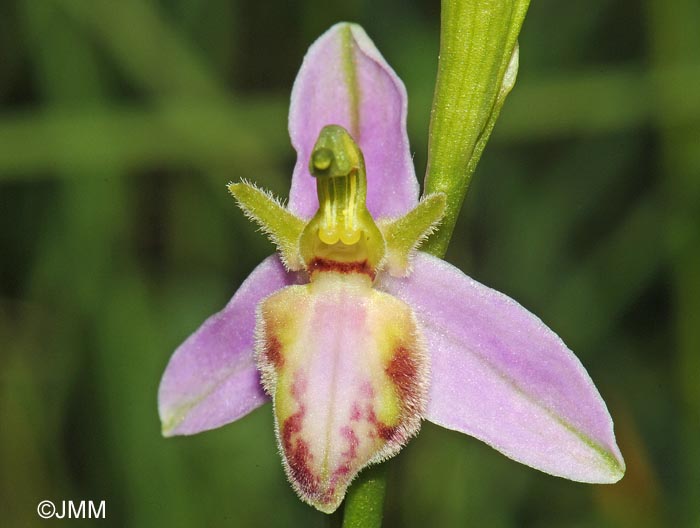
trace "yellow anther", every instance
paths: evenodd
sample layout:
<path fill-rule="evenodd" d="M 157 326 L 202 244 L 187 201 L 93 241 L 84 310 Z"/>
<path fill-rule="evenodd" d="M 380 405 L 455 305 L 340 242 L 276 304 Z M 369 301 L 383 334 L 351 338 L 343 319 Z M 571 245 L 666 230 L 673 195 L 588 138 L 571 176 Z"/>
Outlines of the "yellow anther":
<path fill-rule="evenodd" d="M 319 239 L 325 244 L 330 245 L 336 244 L 340 239 L 340 237 L 337 230 L 328 229 L 324 227 L 321 227 L 318 232 Z"/>
<path fill-rule="evenodd" d="M 362 232 L 358 229 L 353 231 L 345 230 L 341 233 L 340 240 L 346 245 L 352 245 L 357 244 L 360 240 Z"/>

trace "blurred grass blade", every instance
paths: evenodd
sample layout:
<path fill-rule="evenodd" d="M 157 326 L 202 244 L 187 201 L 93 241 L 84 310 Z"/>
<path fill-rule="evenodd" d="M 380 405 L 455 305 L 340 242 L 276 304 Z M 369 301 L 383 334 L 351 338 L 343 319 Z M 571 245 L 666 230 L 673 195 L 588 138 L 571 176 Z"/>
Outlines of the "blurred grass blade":
<path fill-rule="evenodd" d="M 673 112 L 677 98 L 698 100 L 697 92 L 662 77 L 663 83 L 659 83 L 658 93 L 662 108 L 666 111 L 660 124 L 661 152 L 667 197 L 671 206 L 668 211 L 666 238 L 671 267 L 674 320 L 674 341 L 677 357 L 675 384 L 680 395 L 679 406 L 687 417 L 680 426 L 679 451 L 684 454 L 679 462 L 682 466 L 676 499 L 680 505 L 680 518 L 683 525 L 700 526 L 700 459 L 697 448 L 700 443 L 700 385 L 697 380 L 700 369 L 700 256 L 700 159 L 700 120 L 696 117 L 680 126 Z M 648 3 L 648 25 L 651 31 L 652 65 L 660 72 L 664 72 L 670 64 L 674 66 L 697 63 L 700 46 L 700 34 L 697 30 L 700 19 L 700 6 L 696 0 L 681 0 L 674 2 L 655 0 Z"/>
<path fill-rule="evenodd" d="M 177 166 L 215 167 L 240 170 L 240 176 L 253 176 L 247 172 L 251 166 L 259 170 L 275 167 L 288 143 L 284 127 L 279 125 L 285 120 L 286 104 L 280 101 L 252 101 L 244 107 L 230 104 L 211 103 L 197 99 L 162 104 L 155 108 L 128 106 L 95 107 L 70 110 L 46 109 L 40 112 L 27 112 L 6 117 L 0 121 L 0 180 L 26 178 L 30 173 L 60 168 L 71 168 L 67 173 L 56 172 L 49 176 L 90 176 L 76 171 L 101 169 L 106 166 L 125 168 L 160 165 Z"/>
<path fill-rule="evenodd" d="M 567 280 L 549 301 L 543 315 L 544 320 L 556 321 L 556 328 L 563 335 L 577 336 L 576 349 L 590 348 L 609 335 L 625 309 L 639 297 L 663 264 L 663 255 L 657 250 L 661 240 L 662 215 L 656 199 L 653 195 L 640 200 L 609 236 L 600 241 L 594 252 L 573 269 L 566 274 Z"/>
<path fill-rule="evenodd" d="M 54 0 L 56 6 L 86 30 L 100 45 L 108 50 L 125 73 L 137 86 L 157 95 L 191 95 L 214 97 L 225 95 L 224 85 L 210 70 L 201 58 L 188 44 L 182 35 L 167 22 L 163 12 L 157 8 L 157 3 L 137 0 L 121 0 L 116 8 L 115 3 L 109 0 L 94 0 L 87 2 L 80 0 Z"/>

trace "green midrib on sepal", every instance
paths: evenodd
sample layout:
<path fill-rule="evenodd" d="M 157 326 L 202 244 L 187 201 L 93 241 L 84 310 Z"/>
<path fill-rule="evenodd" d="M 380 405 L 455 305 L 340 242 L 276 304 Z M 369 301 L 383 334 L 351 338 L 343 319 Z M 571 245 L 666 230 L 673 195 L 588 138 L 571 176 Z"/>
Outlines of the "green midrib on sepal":
<path fill-rule="evenodd" d="M 626 469 L 624 462 L 621 464 L 604 446 L 587 435 L 577 428 L 572 424 L 554 412 L 547 408 L 544 409 L 562 426 L 580 439 L 584 443 L 598 454 L 613 478 L 610 483 L 616 482 L 624 476 Z"/>
<path fill-rule="evenodd" d="M 357 70 L 354 55 L 354 38 L 352 32 L 353 24 L 347 24 L 343 27 L 342 42 L 343 52 L 342 57 L 343 63 L 343 67 L 350 106 L 350 132 L 353 138 L 358 142 L 360 138 L 360 103 L 361 95 L 357 75 Z"/>
<path fill-rule="evenodd" d="M 242 371 L 250 366 L 253 362 L 252 354 L 250 354 L 250 363 L 237 364 L 223 371 L 214 379 L 198 394 L 169 410 L 168 416 L 161 416 L 161 434 L 165 437 L 174 436 L 173 431 L 186 419 L 188 414 L 192 410 L 205 400 L 217 390 L 225 380 L 237 373 Z"/>
<path fill-rule="evenodd" d="M 557 423 L 574 435 L 598 455 L 602 466 L 608 470 L 612 478 L 608 483 L 613 483 L 621 479 L 625 472 L 626 468 L 623 462 L 618 461 L 601 443 L 595 440 L 575 426 L 571 422 L 549 407 L 543 404 L 520 386 L 516 380 L 506 374 L 485 357 L 476 355 L 480 362 L 511 387 L 513 391 L 525 400 L 531 403 L 540 409 L 548 415 Z M 440 333 L 455 343 L 460 343 L 457 339 L 451 335 L 450 330 L 446 327 L 441 327 Z"/>

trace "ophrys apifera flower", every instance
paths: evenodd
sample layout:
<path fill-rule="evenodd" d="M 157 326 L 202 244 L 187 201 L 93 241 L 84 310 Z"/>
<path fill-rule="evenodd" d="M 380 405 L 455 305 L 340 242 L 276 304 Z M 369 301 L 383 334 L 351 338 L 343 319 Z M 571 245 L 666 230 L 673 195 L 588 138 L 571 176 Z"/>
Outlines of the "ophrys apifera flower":
<path fill-rule="evenodd" d="M 159 409 L 165 435 L 192 434 L 233 422 L 272 398 L 277 438 L 287 476 L 301 498 L 324 512 L 335 511 L 350 482 L 363 467 L 395 455 L 426 419 L 476 437 L 515 460 L 551 474 L 583 482 L 615 483 L 624 474 L 624 463 L 615 442 L 612 421 L 592 381 L 576 357 L 542 321 L 507 296 L 483 286 L 444 261 L 419 251 L 420 243 L 440 221 L 445 207 L 445 195 L 429 195 L 420 200 L 406 133 L 406 97 L 403 85 L 360 27 L 338 23 L 309 49 L 292 92 L 289 132 L 298 155 L 287 208 L 248 182 L 228 186 L 244 212 L 261 226 L 278 247 L 278 254 L 267 258 L 249 276 L 223 310 L 210 318 L 176 350 L 166 370 L 159 390 Z"/>

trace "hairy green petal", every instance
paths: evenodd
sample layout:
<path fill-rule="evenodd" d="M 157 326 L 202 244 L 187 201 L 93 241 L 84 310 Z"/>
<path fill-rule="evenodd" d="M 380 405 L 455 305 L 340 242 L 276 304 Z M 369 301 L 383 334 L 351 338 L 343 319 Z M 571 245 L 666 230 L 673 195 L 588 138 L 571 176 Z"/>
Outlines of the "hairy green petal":
<path fill-rule="evenodd" d="M 234 196 L 238 205 L 247 217 L 257 223 L 277 247 L 283 262 L 290 271 L 297 271 L 303 269 L 303 264 L 299 252 L 299 241 L 306 222 L 293 214 L 287 209 L 270 193 L 260 189 L 252 184 L 244 181 L 239 183 L 232 183 L 228 185 L 229 192 Z"/>
<path fill-rule="evenodd" d="M 397 219 L 382 222 L 379 226 L 387 245 L 386 266 L 390 274 L 396 276 L 406 276 L 410 270 L 409 256 L 436 228 L 444 216 L 447 199 L 445 193 L 435 193 L 424 197 L 417 206 L 405 215 Z"/>

